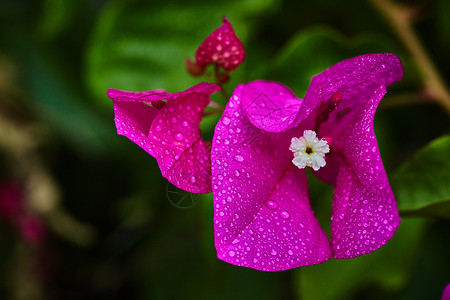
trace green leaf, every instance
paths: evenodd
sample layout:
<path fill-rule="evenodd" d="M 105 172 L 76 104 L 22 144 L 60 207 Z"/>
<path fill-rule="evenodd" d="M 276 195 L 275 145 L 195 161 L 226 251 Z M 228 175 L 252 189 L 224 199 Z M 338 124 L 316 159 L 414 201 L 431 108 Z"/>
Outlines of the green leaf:
<path fill-rule="evenodd" d="M 301 299 L 308 300 L 329 300 L 350 299 L 365 288 L 371 286 L 376 286 L 387 292 L 393 292 L 401 290 L 408 281 L 412 267 L 420 245 L 425 226 L 424 220 L 418 219 L 408 219 L 403 221 L 392 239 L 384 246 L 380 249 L 368 254 L 355 258 L 347 260 L 338 260 L 332 259 L 324 263 L 317 265 L 304 267 L 295 272 L 298 283 L 298 293 Z M 405 245 L 408 245 L 408 251 L 405 251 Z"/>
<path fill-rule="evenodd" d="M 200 0 L 187 3 L 170 1 L 159 2 L 151 1 L 136 1 L 123 0 L 110 2 L 100 17 L 88 49 L 87 76 L 88 82 L 94 95 L 109 107 L 110 103 L 106 99 L 106 89 L 112 88 L 137 91 L 138 90 L 164 89 L 170 92 L 181 91 L 201 81 L 205 81 L 205 77 L 191 78 L 185 69 L 185 58 L 193 59 L 197 48 L 210 33 L 221 25 L 223 16 L 229 19 L 240 39 L 245 41 L 247 25 L 246 16 L 250 14 L 258 13 L 270 7 L 273 0 L 258 0 L 244 1 L 234 0 L 225 2 Z"/>
<path fill-rule="evenodd" d="M 77 17 L 85 11 L 89 4 L 88 0 L 73 1 L 44 0 L 41 19 L 37 26 L 37 32 L 40 37 L 48 40 L 64 34 L 64 31 L 75 21 Z"/>
<path fill-rule="evenodd" d="M 285 46 L 272 63 L 272 65 L 267 73 L 266 78 L 279 81 L 293 89 L 299 96 L 304 95 L 312 77 L 340 61 L 356 56 L 369 53 L 386 52 L 390 52 L 400 54 L 399 46 L 392 41 L 381 35 L 368 33 L 351 38 L 347 38 L 337 31 L 329 27 L 323 26 L 314 26 L 300 31 L 292 37 L 291 41 Z"/>
<path fill-rule="evenodd" d="M 400 167 L 393 177 L 391 182 L 396 196 L 398 206 L 401 213 L 405 215 L 414 215 L 450 218 L 450 135 L 446 135 L 433 141 L 419 152 L 410 160 Z"/>

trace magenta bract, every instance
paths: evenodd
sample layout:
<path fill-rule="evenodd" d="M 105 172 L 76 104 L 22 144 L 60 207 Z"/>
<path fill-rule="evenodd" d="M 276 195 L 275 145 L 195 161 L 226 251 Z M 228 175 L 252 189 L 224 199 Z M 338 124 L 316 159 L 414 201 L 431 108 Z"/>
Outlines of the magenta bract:
<path fill-rule="evenodd" d="M 200 124 L 204 110 L 210 102 L 210 95 L 220 90 L 220 86 L 210 83 L 200 83 L 183 92 L 173 93 L 168 93 L 162 90 L 142 92 L 133 92 L 121 91 L 112 89 L 108 90 L 108 95 L 114 102 L 115 121 L 118 134 L 125 136 L 156 158 L 163 176 L 176 186 L 184 190 L 195 193 L 207 193 L 211 191 L 210 143 L 203 140 L 200 134 Z"/>
<path fill-rule="evenodd" d="M 198 66 L 203 67 L 214 63 L 222 67 L 229 72 L 233 70 L 242 63 L 245 58 L 245 51 L 242 43 L 236 35 L 230 22 L 224 16 L 223 20 L 223 24 L 207 37 L 199 47 L 196 52 L 196 62 Z"/>
<path fill-rule="evenodd" d="M 396 204 L 381 160 L 373 126 L 373 119 L 378 104 L 386 92 L 386 88 L 402 78 L 403 72 L 400 60 L 394 54 L 369 54 L 349 59 L 331 67 L 313 78 L 304 100 L 299 99 L 285 86 L 274 82 L 256 81 L 241 85 L 236 88 L 215 131 L 212 148 L 212 177 L 214 200 L 214 221 L 216 250 L 219 258 L 232 264 L 268 271 L 283 270 L 323 262 L 330 258 L 353 258 L 380 248 L 392 237 L 400 222 Z M 292 137 L 300 137 L 305 130 L 314 130 L 318 135 L 331 141 L 330 152 L 326 156 L 326 166 L 314 173 L 321 179 L 334 186 L 330 241 L 316 219 L 309 203 L 308 189 L 306 173 L 292 164 L 293 153 L 289 149 Z"/>

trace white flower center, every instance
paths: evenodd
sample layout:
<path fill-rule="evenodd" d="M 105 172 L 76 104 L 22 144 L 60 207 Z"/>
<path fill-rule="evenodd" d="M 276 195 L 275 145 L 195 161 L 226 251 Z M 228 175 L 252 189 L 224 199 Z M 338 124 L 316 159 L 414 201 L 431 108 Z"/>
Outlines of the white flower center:
<path fill-rule="evenodd" d="M 294 153 L 294 157 L 292 163 L 299 168 L 303 169 L 307 166 L 312 168 L 316 171 L 325 166 L 326 162 L 324 158 L 326 153 L 330 151 L 327 141 L 323 138 L 319 140 L 316 135 L 316 132 L 311 130 L 305 130 L 302 137 L 299 138 L 295 137 L 292 138 L 290 147 L 289 149 Z"/>

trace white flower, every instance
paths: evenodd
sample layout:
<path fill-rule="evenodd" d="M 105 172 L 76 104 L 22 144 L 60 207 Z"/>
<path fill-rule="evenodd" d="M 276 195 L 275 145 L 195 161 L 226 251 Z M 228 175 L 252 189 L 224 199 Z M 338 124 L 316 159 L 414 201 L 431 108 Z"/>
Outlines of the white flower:
<path fill-rule="evenodd" d="M 292 161 L 294 165 L 301 169 L 305 168 L 307 166 L 312 168 L 316 171 L 325 166 L 326 162 L 324 158 L 326 153 L 330 151 L 327 141 L 323 138 L 319 140 L 316 135 L 316 132 L 311 130 L 305 130 L 302 137 L 299 138 L 295 137 L 292 138 L 290 147 L 289 149 L 294 153 L 294 157 Z"/>

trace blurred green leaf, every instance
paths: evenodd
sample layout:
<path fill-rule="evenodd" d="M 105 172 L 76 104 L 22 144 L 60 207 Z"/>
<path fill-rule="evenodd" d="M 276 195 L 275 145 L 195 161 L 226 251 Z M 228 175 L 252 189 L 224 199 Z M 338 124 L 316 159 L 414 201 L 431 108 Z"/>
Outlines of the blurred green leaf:
<path fill-rule="evenodd" d="M 353 259 L 345 260 L 337 260 L 333 259 L 321 264 L 302 268 L 297 271 L 298 293 L 305 300 L 328 300 L 351 299 L 361 290 L 372 285 L 378 286 L 385 290 L 392 292 L 400 290 L 408 281 L 413 263 L 418 251 L 424 229 L 424 221 L 419 219 L 408 219 L 403 221 L 394 236 L 387 244 L 377 251 Z M 405 251 L 405 245 L 411 250 Z"/>
<path fill-rule="evenodd" d="M 51 39 L 59 35 L 63 34 L 65 29 L 76 19 L 77 15 L 81 14 L 89 2 L 87 0 L 71 1 L 49 0 L 45 0 L 43 4 L 42 13 L 42 18 L 37 27 L 37 31 L 40 36 L 45 39 Z"/>
<path fill-rule="evenodd" d="M 400 51 L 398 45 L 384 36 L 377 34 L 366 33 L 352 38 L 347 38 L 337 31 L 329 27 L 323 26 L 315 26 L 302 30 L 294 35 L 291 40 L 278 55 L 273 62 L 267 73 L 266 78 L 279 81 L 290 87 L 299 95 L 304 95 L 312 77 L 340 61 L 356 56 L 369 53 L 386 52 L 391 52 L 399 55 Z"/>
<path fill-rule="evenodd" d="M 393 177 L 392 183 L 396 196 L 399 209 L 404 215 L 415 215 L 441 217 L 450 218 L 450 162 L 449 158 L 450 152 L 450 135 L 446 135 L 433 141 L 419 152 L 410 160 L 400 167 Z"/>
<path fill-rule="evenodd" d="M 272 0 L 263 0 L 215 2 L 199 0 L 184 4 L 171 1 L 160 2 L 150 1 L 122 1 L 111 1 L 100 17 L 95 31 L 91 39 L 90 47 L 88 51 L 87 74 L 88 82 L 95 96 L 107 104 L 105 93 L 108 88 L 114 88 L 128 90 L 138 90 L 165 89 L 171 92 L 183 90 L 205 79 L 201 78 L 192 78 L 186 72 L 184 62 L 187 57 L 194 58 L 195 52 L 200 43 L 214 30 L 221 25 L 223 16 L 228 17 L 240 39 L 245 41 L 247 24 L 245 17 L 249 14 L 257 13 L 271 6 Z"/>

